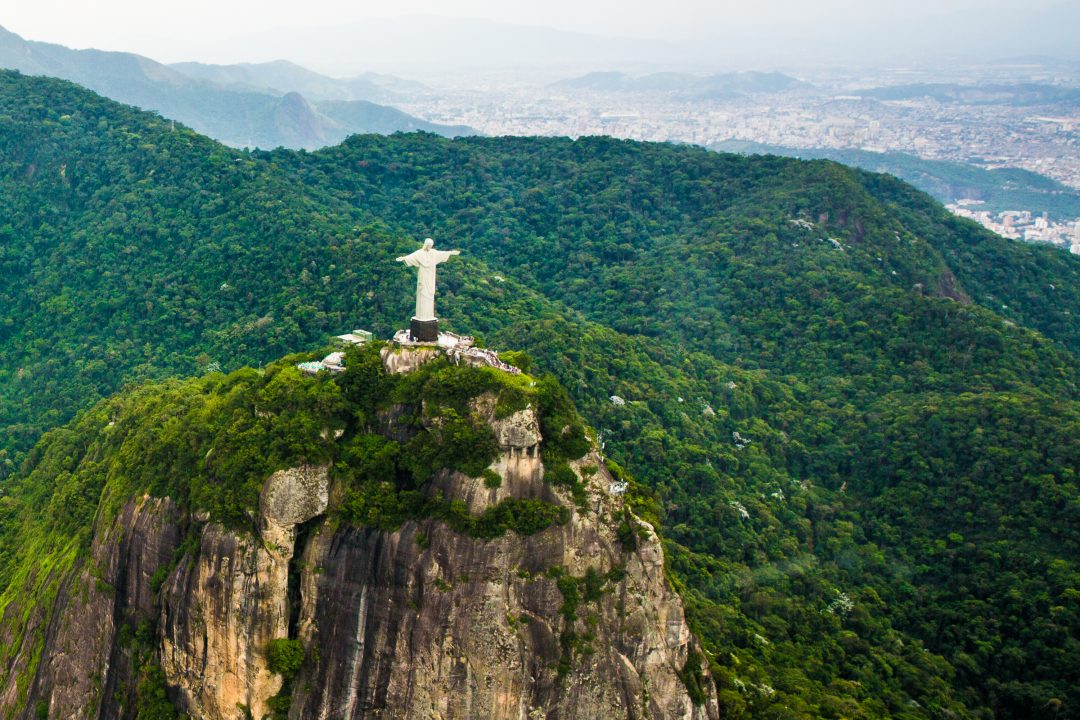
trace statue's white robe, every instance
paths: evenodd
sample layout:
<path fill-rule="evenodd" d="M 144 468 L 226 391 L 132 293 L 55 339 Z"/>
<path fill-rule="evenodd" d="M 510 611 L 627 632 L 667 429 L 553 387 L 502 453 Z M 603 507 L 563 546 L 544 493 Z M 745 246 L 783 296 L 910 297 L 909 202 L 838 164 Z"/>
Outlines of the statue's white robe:
<path fill-rule="evenodd" d="M 449 259 L 456 252 L 422 248 L 398 260 L 409 266 L 418 268 L 416 303 L 414 318 L 419 321 L 433 321 L 437 319 L 434 313 L 434 304 L 436 280 L 436 265 Z"/>

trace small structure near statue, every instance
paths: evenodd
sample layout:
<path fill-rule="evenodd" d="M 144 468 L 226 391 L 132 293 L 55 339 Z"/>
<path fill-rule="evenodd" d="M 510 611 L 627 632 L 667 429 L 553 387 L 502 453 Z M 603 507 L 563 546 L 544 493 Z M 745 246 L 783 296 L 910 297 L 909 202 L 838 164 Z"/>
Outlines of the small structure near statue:
<path fill-rule="evenodd" d="M 345 371 L 344 358 L 344 352 L 332 352 L 320 361 L 301 362 L 296 367 L 306 374 L 314 375 L 321 371 L 328 371 L 335 374 Z"/>
<path fill-rule="evenodd" d="M 320 361 L 313 361 L 298 363 L 297 368 L 306 374 L 314 375 L 322 371 L 327 371 L 335 374 L 345 371 L 344 358 L 344 352 L 337 351 L 329 354 Z M 361 345 L 371 341 L 372 333 L 368 331 L 358 329 L 348 333 L 334 337 L 335 344 L 339 346 Z"/>
<path fill-rule="evenodd" d="M 334 339 L 342 344 L 349 345 L 361 345 L 370 342 L 373 338 L 373 334 L 369 331 L 357 329 L 345 334 L 335 336 Z"/>

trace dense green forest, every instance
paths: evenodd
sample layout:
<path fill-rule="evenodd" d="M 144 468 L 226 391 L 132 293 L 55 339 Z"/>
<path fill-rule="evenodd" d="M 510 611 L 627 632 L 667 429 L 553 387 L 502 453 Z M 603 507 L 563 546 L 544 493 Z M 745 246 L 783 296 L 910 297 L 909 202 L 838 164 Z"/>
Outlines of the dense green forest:
<path fill-rule="evenodd" d="M 128 383 L 239 368 L 323 345 L 328 335 L 362 326 L 386 337 L 410 316 L 413 279 L 392 261 L 427 235 L 464 253 L 440 273 L 438 308 L 448 328 L 480 336 L 491 347 L 521 349 L 564 384 L 610 455 L 636 477 L 666 536 L 671 580 L 681 591 L 712 668 L 724 711 L 731 717 L 1080 717 L 1080 509 L 1076 475 L 1080 460 L 1080 260 L 1052 249 L 1009 242 L 950 215 L 930 198 L 898 180 L 826 162 L 718 154 L 694 148 L 607 139 L 471 138 L 452 141 L 429 135 L 360 136 L 318 152 L 236 152 L 155 116 L 117 105 L 67 83 L 0 73 L 0 419 L 7 481 L 0 522 L 14 523 L 36 505 L 20 460 L 44 432 Z"/>

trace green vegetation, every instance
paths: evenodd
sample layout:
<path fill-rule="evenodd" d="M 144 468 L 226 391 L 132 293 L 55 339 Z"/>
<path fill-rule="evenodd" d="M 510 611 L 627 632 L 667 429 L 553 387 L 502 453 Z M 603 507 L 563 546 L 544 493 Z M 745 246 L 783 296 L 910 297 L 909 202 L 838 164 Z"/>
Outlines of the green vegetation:
<path fill-rule="evenodd" d="M 287 681 L 291 680 L 303 664 L 305 657 L 305 652 L 303 646 L 297 639 L 279 638 L 270 641 L 267 651 L 268 666 L 271 672 L 279 674 Z"/>
<path fill-rule="evenodd" d="M 614 568 L 606 574 L 602 574 L 592 567 L 587 568 L 585 574 L 579 577 L 571 575 L 561 565 L 547 569 L 545 575 L 555 580 L 563 600 L 560 610 L 564 623 L 559 639 L 562 653 L 556 668 L 560 677 L 567 675 L 573 666 L 575 655 L 593 653 L 592 643 L 595 638 L 593 630 L 595 619 L 591 617 L 585 619 L 585 631 L 579 631 L 579 611 L 584 606 L 598 602 L 603 596 L 606 584 L 610 581 L 619 582 L 623 576 L 623 570 L 619 567 Z"/>
<path fill-rule="evenodd" d="M 557 461 L 545 466 L 545 480 L 553 485 L 567 488 L 571 493 L 577 506 L 584 509 L 587 498 L 584 484 L 565 461 Z"/>
<path fill-rule="evenodd" d="M 123 623 L 120 627 L 117 636 L 119 645 L 129 653 L 133 667 L 137 669 L 134 692 L 129 694 L 133 703 L 134 711 L 132 716 L 139 720 L 185 720 L 188 716 L 177 711 L 168 696 L 166 690 L 165 676 L 156 656 L 156 629 L 152 621 L 145 619 L 137 623 L 132 621 Z M 121 687 L 117 691 L 117 700 L 122 703 L 127 690 Z M 37 712 L 40 717 L 44 701 L 37 704 Z"/>
<path fill-rule="evenodd" d="M 408 374 L 391 376 L 383 372 L 377 344 L 347 354 L 347 370 L 338 381 L 362 432 L 343 439 L 336 474 L 345 484 L 341 515 L 353 523 L 393 531 L 406 521 L 432 518 L 444 521 L 458 532 L 489 540 L 510 530 L 527 535 L 568 520 L 568 510 L 539 500 L 506 498 L 473 517 L 463 502 L 430 495 L 422 488 L 443 468 L 482 478 L 487 487 L 498 487 L 502 478 L 488 467 L 497 457 L 498 444 L 483 412 L 482 397 L 491 397 L 494 417 L 503 417 L 534 402 L 544 416 L 546 405 L 541 399 L 553 394 L 557 385 L 548 377 L 535 381 L 528 376 L 514 376 L 491 368 L 455 367 L 442 358 Z M 583 434 L 583 427 L 572 406 L 551 406 L 559 422 L 569 422 Z M 400 441 L 385 436 L 400 432 Z"/>
<path fill-rule="evenodd" d="M 105 528 L 123 504 L 146 493 L 170 497 L 187 511 L 205 511 L 210 519 L 254 533 L 262 484 L 273 471 L 302 464 L 328 464 L 345 497 L 332 511 L 336 520 L 394 530 L 405 520 L 441 520 L 460 533 L 487 541 L 511 531 L 526 536 L 569 521 L 569 509 L 539 500 L 507 498 L 473 516 L 461 500 L 447 500 L 432 484 L 447 470 L 487 469 L 497 450 L 483 408 L 494 414 L 502 404 L 539 403 L 533 380 L 486 368 L 454 367 L 441 358 L 407 375 L 390 376 L 381 368 L 380 343 L 349 351 L 345 374 L 302 375 L 294 366 L 309 355 L 295 355 L 256 371 L 250 368 L 137 387 L 101 402 L 67 426 L 49 432 L 28 456 L 22 472 L 6 482 L 0 531 L 0 630 L 14 640 L 0 648 L 1 682 L 15 682 L 25 703 L 27 681 L 34 676 L 48 625 L 35 619 L 51 612 L 61 583 L 85 562 L 97 592 L 113 592 L 87 554 L 96 522 Z M 175 718 L 153 650 L 157 635 L 151 622 L 120 627 L 120 643 L 138 671 L 133 697 L 139 719 Z M 292 678 L 304 660 L 304 649 L 296 639 L 276 639 L 267 648 L 270 669 L 286 678 L 287 687 L 273 702 L 275 717 L 287 716 Z M 151 588 L 157 593 L 176 564 L 198 553 L 198 533 L 186 534 L 171 562 L 150 577 Z M 25 632 L 35 653 L 27 667 L 8 677 Z M 400 442 L 387 436 L 401 432 L 407 438 Z"/>
<path fill-rule="evenodd" d="M 143 386 L 98 404 L 70 426 L 51 432 L 27 458 L 24 472 L 8 483 L 4 500 L 6 522 L 0 528 L 0 586 L 8 588 L 29 559 L 60 553 L 66 563 L 87 549 L 94 517 L 107 521 L 128 499 L 143 492 L 170 497 L 184 506 L 209 512 L 210 518 L 239 527 L 251 526 L 263 481 L 276 470 L 301 464 L 331 464 L 335 475 L 346 487 L 341 512 L 350 521 L 392 529 L 408 518 L 435 517 L 477 537 L 492 538 L 508 530 L 530 533 L 566 519 L 560 508 L 537 501 L 508 499 L 473 518 L 460 504 L 425 494 L 425 487 L 442 468 L 482 473 L 498 451 L 485 420 L 469 409 L 474 398 L 486 393 L 499 403 L 501 389 L 517 398 L 522 380 L 488 368 L 454 367 L 439 359 L 408 375 L 389 376 L 382 370 L 378 344 L 348 353 L 349 370 L 336 379 L 326 372 L 313 377 L 301 374 L 294 365 L 307 356 L 292 356 L 257 372 L 250 369 Z M 389 416 L 410 438 L 402 444 L 377 432 L 394 432 L 383 424 Z M 340 442 L 329 440 L 335 430 L 346 433 Z M 151 579 L 160 588 L 167 570 Z M 379 382 L 365 382 L 374 373 Z"/>
<path fill-rule="evenodd" d="M 500 487 L 502 483 L 502 479 L 500 475 L 489 468 L 485 468 L 482 474 L 485 487 L 492 489 L 496 489 Z"/>
<path fill-rule="evenodd" d="M 159 665 L 152 663 L 144 668 L 138 680 L 136 696 L 137 700 L 136 720 L 182 720 L 189 717 L 177 711 L 167 695 L 166 690 L 165 676 Z"/>
<path fill-rule="evenodd" d="M 270 671 L 282 675 L 283 683 L 281 690 L 273 697 L 268 700 L 268 704 L 273 720 L 285 720 L 288 716 L 292 698 L 293 679 L 303 665 L 306 655 L 302 643 L 297 639 L 279 638 L 271 641 L 267 649 L 268 666 Z"/>
<path fill-rule="evenodd" d="M 569 510 L 540 500 L 506 498 L 475 516 L 471 515 L 463 501 L 429 498 L 419 491 L 397 490 L 391 482 L 369 484 L 347 490 L 342 509 L 342 515 L 353 524 L 393 531 L 409 520 L 436 519 L 445 522 L 457 532 L 481 539 L 492 539 L 511 531 L 524 535 L 530 535 L 556 524 L 563 524 L 569 520 Z"/>
<path fill-rule="evenodd" d="M 595 430 L 617 478 L 632 474 L 630 506 L 665 534 L 670 577 L 684 598 L 727 717 L 1079 718 L 1080 528 L 1076 470 L 1080 465 L 1080 260 L 1050 248 L 1008 242 L 950 215 L 930 198 L 897 180 L 818 161 L 745 157 L 608 139 L 357 137 L 318 153 L 232 151 L 148 114 L 117 106 L 62 82 L 0 74 L 0 391 L 4 487 L 0 514 L 0 608 L 19 595 L 44 608 L 85 545 L 100 497 L 111 509 L 135 488 L 172 492 L 240 525 L 253 499 L 252 479 L 300 456 L 330 462 L 347 489 L 343 519 L 388 528 L 419 517 L 461 518 L 454 508 L 416 508 L 413 495 L 442 464 L 481 478 L 492 448 L 467 401 L 477 392 L 497 392 L 496 416 L 531 403 L 541 409 L 545 464 L 554 472 L 587 449 L 586 431 L 570 400 Z M 290 377 L 289 363 L 133 390 L 94 406 L 127 383 L 264 363 L 358 325 L 385 337 L 408 317 L 413 281 L 391 261 L 427 234 L 464 249 L 460 264 L 440 276 L 439 303 L 447 326 L 523 352 L 556 379 L 490 384 L 494 375 L 452 373 L 437 365 L 414 376 L 387 378 L 369 356 L 355 356 L 339 381 Z M 482 533 L 542 526 L 547 509 L 514 507 L 483 523 Z M 191 482 L 174 488 L 175 474 L 154 471 L 175 464 Z M 346 429 L 337 445 L 322 440 L 322 429 Z M 627 521 L 619 539 L 632 548 L 637 530 Z"/>
<path fill-rule="evenodd" d="M 707 702 L 708 696 L 705 686 L 707 681 L 703 673 L 704 661 L 700 653 L 692 649 L 688 654 L 687 659 L 679 674 L 680 679 L 686 688 L 693 703 L 699 705 Z"/>

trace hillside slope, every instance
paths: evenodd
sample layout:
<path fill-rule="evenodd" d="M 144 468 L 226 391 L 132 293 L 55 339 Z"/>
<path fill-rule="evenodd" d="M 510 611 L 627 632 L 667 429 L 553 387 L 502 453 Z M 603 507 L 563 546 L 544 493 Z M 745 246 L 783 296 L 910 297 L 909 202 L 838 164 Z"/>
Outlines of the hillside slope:
<path fill-rule="evenodd" d="M 648 487 L 665 534 L 670 567 L 709 662 L 722 712 L 735 717 L 785 713 L 795 717 L 1076 716 L 1080 520 L 1076 497 L 1080 260 L 1050 249 L 1010 243 L 950 215 L 927 196 L 896 180 L 828 163 L 722 155 L 698 149 L 604 139 L 443 139 L 429 135 L 364 136 L 316 153 L 241 153 L 61 82 L 5 75 L 0 102 L 0 297 L 8 310 L 0 327 L 0 408 L 9 461 L 51 427 L 130 381 L 261 363 L 359 325 L 385 338 L 408 318 L 413 282 L 392 260 L 427 234 L 464 253 L 440 278 L 438 305 L 446 325 L 525 352 L 564 383 L 609 454 Z"/>
<path fill-rule="evenodd" d="M 256 89 L 279 95 L 292 91 L 298 92 L 314 101 L 335 100 L 365 100 L 375 102 L 391 102 L 411 96 L 431 94 L 433 90 L 421 83 L 389 75 L 371 73 L 345 78 L 334 78 L 319 74 L 287 61 L 280 60 L 270 62 L 220 65 L 192 62 L 172 63 L 169 67 L 191 77 L 210 81 L 225 86 L 241 89 Z"/>

